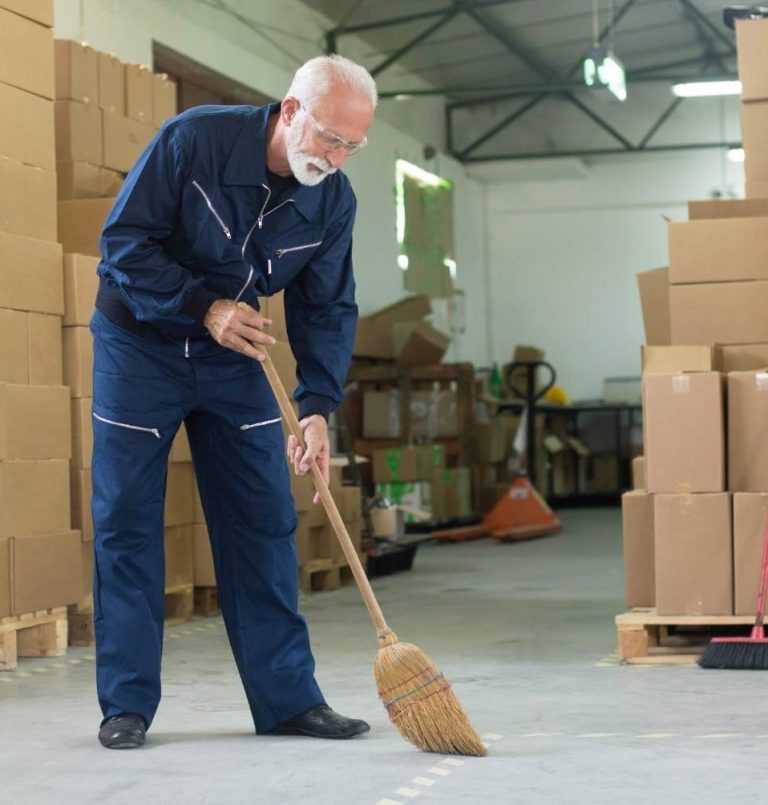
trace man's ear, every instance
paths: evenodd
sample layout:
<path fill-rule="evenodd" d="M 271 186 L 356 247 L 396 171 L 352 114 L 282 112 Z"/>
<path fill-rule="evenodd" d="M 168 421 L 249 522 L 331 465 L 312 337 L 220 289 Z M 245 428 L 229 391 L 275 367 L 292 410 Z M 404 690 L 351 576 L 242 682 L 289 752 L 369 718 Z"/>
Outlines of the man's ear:
<path fill-rule="evenodd" d="M 288 96 L 282 101 L 280 115 L 285 126 L 290 126 L 295 116 L 298 112 L 300 108 L 300 104 L 298 100 L 290 96 Z"/>

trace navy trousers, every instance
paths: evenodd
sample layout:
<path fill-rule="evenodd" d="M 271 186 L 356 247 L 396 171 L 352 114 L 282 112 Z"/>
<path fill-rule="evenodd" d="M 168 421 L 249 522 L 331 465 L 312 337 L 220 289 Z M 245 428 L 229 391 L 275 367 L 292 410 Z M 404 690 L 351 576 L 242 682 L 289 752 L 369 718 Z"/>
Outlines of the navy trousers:
<path fill-rule="evenodd" d="M 122 329 L 96 311 L 90 324 L 94 340 L 93 458 L 94 596 L 98 697 L 105 719 L 123 712 L 139 713 L 150 725 L 159 704 L 164 615 L 163 515 L 168 456 L 172 440 L 183 421 L 186 425 L 211 543 L 219 597 L 227 632 L 257 731 L 261 733 L 324 701 L 314 677 L 314 665 L 305 620 L 298 614 L 297 563 L 294 541 L 296 521 L 278 407 L 259 363 L 219 346 L 210 338 L 182 340 L 167 337 L 156 331 L 140 336 Z"/>

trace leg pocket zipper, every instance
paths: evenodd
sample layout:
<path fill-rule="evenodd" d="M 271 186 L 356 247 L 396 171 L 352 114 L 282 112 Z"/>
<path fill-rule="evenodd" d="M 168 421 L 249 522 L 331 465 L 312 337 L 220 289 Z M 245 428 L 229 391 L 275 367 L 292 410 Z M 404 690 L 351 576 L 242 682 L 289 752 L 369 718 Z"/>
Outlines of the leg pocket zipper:
<path fill-rule="evenodd" d="M 279 418 L 271 419 L 266 421 L 249 424 L 245 424 L 240 426 L 240 430 L 244 431 L 280 422 L 282 419 L 282 417 L 277 417 Z"/>
<path fill-rule="evenodd" d="M 103 423 L 112 425 L 132 430 L 150 433 L 154 435 L 158 439 L 162 438 L 158 429 L 138 426 L 115 421 L 104 418 L 95 413 L 92 414 L 94 418 Z"/>

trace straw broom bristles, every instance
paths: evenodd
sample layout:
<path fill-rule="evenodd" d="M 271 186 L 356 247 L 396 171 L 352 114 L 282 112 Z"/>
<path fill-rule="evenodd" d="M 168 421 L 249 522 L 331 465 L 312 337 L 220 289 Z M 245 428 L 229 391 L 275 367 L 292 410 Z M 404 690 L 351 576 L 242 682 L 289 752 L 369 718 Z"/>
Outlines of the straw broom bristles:
<path fill-rule="evenodd" d="M 374 662 L 374 674 L 380 698 L 386 707 L 390 719 L 401 735 L 423 751 L 474 756 L 486 756 L 486 748 L 471 724 L 449 683 L 424 652 L 414 645 L 398 642 L 396 635 L 391 631 L 379 636 L 380 647 Z"/>

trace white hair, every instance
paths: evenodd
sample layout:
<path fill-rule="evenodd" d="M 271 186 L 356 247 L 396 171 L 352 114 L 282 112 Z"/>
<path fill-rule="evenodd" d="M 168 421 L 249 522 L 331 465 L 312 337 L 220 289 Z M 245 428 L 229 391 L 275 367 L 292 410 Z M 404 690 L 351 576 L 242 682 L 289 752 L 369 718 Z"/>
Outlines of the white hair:
<path fill-rule="evenodd" d="M 378 97 L 375 81 L 365 68 L 349 59 L 337 54 L 316 57 L 308 61 L 298 69 L 288 90 L 287 95 L 295 97 L 308 107 L 314 106 L 317 101 L 330 91 L 333 84 L 338 83 L 345 85 L 357 94 L 367 97 L 375 109 Z"/>

